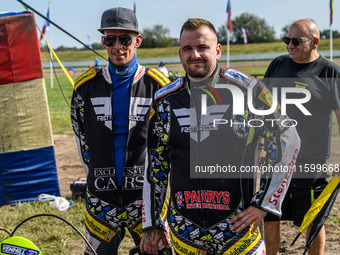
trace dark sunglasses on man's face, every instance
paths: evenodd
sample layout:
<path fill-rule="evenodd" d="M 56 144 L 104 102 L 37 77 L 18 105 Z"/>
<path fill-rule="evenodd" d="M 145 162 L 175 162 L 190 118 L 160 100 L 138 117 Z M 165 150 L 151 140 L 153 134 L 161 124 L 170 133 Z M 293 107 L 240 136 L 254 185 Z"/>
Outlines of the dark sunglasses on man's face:
<path fill-rule="evenodd" d="M 118 39 L 120 43 L 120 44 L 126 47 L 130 46 L 132 44 L 132 40 L 137 36 L 126 35 L 122 35 L 118 36 L 118 37 L 114 35 L 105 35 L 103 41 L 105 45 L 109 47 L 113 46 L 116 43 L 117 37 Z"/>
<path fill-rule="evenodd" d="M 300 38 L 295 38 L 283 37 L 283 42 L 288 45 L 290 42 L 291 41 L 293 42 L 291 43 L 295 46 L 297 46 L 301 43 L 314 39 L 314 37 L 312 37 L 308 39 L 304 40 Z"/>

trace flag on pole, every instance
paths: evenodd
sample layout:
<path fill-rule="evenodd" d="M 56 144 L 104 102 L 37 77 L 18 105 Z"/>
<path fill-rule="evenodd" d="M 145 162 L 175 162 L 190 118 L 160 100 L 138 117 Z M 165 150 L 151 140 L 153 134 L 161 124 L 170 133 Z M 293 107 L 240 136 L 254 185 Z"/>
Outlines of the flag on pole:
<path fill-rule="evenodd" d="M 247 44 L 247 37 L 245 28 L 242 27 L 242 31 L 244 40 L 244 44 Z"/>
<path fill-rule="evenodd" d="M 228 0 L 226 11 L 226 12 L 228 15 L 227 25 L 227 29 L 230 31 L 232 30 L 232 26 L 231 13 L 231 7 L 230 0 Z"/>
<path fill-rule="evenodd" d="M 88 45 L 90 49 L 92 49 L 92 45 L 91 40 L 89 35 L 87 35 Z"/>
<path fill-rule="evenodd" d="M 333 0 L 330 0 L 330 27 L 332 25 L 333 21 Z"/>
<path fill-rule="evenodd" d="M 340 177 L 337 175 L 335 175 L 326 186 L 318 197 L 313 203 L 305 215 L 302 222 L 297 235 L 293 241 L 291 245 L 294 245 L 299 236 L 305 232 L 310 226 L 311 228 L 310 233 L 308 239 L 306 243 L 305 250 L 303 254 L 305 254 L 312 245 L 314 241 L 318 235 L 320 231 L 331 211 L 340 189 Z"/>
<path fill-rule="evenodd" d="M 45 23 L 42 30 L 42 34 L 44 34 L 44 36 L 47 32 L 50 25 L 50 22 L 46 20 L 45 19 Z M 50 18 L 49 14 L 50 12 L 50 7 L 48 7 L 47 14 L 46 16 L 49 20 Z M 43 37 L 41 34 L 40 41 L 44 38 Z"/>

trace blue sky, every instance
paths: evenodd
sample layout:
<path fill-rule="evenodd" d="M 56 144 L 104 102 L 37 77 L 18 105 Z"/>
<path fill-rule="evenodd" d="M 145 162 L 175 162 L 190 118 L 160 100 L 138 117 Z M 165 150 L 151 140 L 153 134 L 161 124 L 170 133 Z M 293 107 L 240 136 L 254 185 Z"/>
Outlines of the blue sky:
<path fill-rule="evenodd" d="M 227 0 L 135 0 L 140 30 L 144 28 L 150 28 L 156 24 L 161 24 L 170 29 L 170 35 L 173 37 L 178 37 L 181 26 L 188 18 L 195 17 L 203 18 L 207 19 L 213 23 L 217 29 L 226 22 L 227 16 L 226 11 Z M 278 38 L 281 34 L 281 28 L 295 20 L 303 18 L 311 18 L 316 22 L 320 30 L 329 29 L 329 0 L 244 0 L 231 0 L 232 12 L 232 19 L 245 12 L 253 14 L 265 19 L 270 26 L 274 27 Z M 100 33 L 96 30 L 99 28 L 101 15 L 104 10 L 118 6 L 133 8 L 134 0 L 99 0 L 95 1 L 91 0 L 52 0 L 50 19 L 83 42 L 88 43 L 88 36 L 92 42 L 100 42 Z M 52 44 L 54 49 L 60 45 L 82 47 L 79 43 L 56 28 L 52 26 Z M 0 12 L 8 11 L 15 12 L 23 11 L 24 9 L 18 1 L 14 0 L 1 1 Z M 47 14 L 48 0 L 22 0 L 44 15 Z M 340 30 L 340 0 L 334 0 L 333 30 Z M 36 22 L 41 29 L 45 21 L 36 14 Z M 46 39 L 50 39 L 49 34 Z"/>

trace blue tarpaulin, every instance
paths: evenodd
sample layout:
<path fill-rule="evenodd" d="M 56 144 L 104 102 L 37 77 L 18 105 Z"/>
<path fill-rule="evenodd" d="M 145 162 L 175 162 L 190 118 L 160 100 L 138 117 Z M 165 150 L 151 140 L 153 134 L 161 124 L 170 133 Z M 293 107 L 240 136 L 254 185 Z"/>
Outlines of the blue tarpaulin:
<path fill-rule="evenodd" d="M 45 193 L 60 196 L 58 176 L 53 144 L 53 139 L 47 100 L 46 90 L 41 62 L 40 45 L 38 38 L 35 19 L 33 13 L 24 12 L 20 13 L 7 13 L 0 16 L 0 115 L 0 206 L 35 200 L 40 194 Z"/>
<path fill-rule="evenodd" d="M 4 153 L 0 154 L 0 205 L 11 204 L 19 202 L 35 200 L 40 194 L 45 193 L 53 195 L 60 196 L 58 177 L 54 154 L 54 146 L 41 148 L 23 151 Z"/>

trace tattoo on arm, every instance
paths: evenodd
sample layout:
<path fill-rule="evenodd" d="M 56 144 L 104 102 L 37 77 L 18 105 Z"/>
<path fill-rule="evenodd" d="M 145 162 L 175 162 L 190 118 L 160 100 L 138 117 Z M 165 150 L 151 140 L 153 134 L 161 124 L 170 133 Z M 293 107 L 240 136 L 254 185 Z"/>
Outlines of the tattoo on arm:
<path fill-rule="evenodd" d="M 146 240 L 149 241 L 150 244 L 152 244 L 156 237 L 160 234 L 158 229 L 151 229 L 149 230 L 144 233 L 145 237 Z"/>

